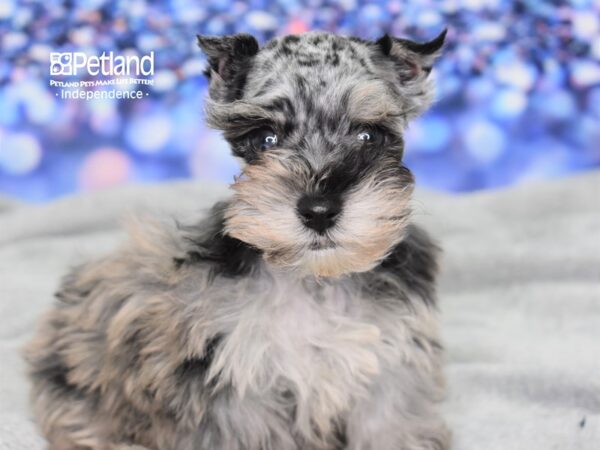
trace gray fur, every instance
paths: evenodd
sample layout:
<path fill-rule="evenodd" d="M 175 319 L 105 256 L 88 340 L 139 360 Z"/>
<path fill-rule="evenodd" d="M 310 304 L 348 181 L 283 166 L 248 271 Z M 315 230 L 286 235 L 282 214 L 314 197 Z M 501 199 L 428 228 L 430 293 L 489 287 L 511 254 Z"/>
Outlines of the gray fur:
<path fill-rule="evenodd" d="M 147 222 L 131 224 L 129 243 L 114 254 L 76 269 L 63 281 L 55 307 L 47 314 L 26 353 L 33 385 L 32 398 L 35 415 L 53 450 L 218 450 L 369 449 L 444 450 L 449 448 L 449 434 L 435 408 L 443 395 L 442 348 L 439 341 L 435 301 L 436 247 L 424 232 L 410 223 L 409 204 L 414 178 L 400 163 L 403 149 L 401 134 L 407 120 L 424 109 L 432 97 L 428 71 L 440 43 L 419 44 L 388 38 L 376 43 L 313 32 L 299 37 L 276 39 L 260 51 L 250 36 L 198 39 L 210 59 L 211 98 L 208 104 L 208 122 L 220 129 L 246 164 L 229 201 L 216 205 L 209 217 L 190 227 Z M 303 227 L 295 208 L 299 197 L 306 194 L 335 195 L 344 206 L 334 227 L 321 236 Z M 266 120 L 283 137 L 280 148 L 254 153 L 241 138 Z M 355 125 L 385 127 L 388 134 L 377 146 L 354 143 Z"/>

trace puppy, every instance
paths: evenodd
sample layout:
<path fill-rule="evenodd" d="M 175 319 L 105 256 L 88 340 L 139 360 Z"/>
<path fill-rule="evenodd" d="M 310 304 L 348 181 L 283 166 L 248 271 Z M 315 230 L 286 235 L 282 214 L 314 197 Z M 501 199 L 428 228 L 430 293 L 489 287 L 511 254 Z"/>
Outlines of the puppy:
<path fill-rule="evenodd" d="M 33 386 L 33 409 L 52 450 L 332 450 L 441 450 L 449 448 L 449 434 L 435 408 L 444 393 L 435 303 L 436 248 L 427 235 L 409 221 L 413 176 L 403 164 L 403 131 L 410 120 L 428 108 L 434 91 L 429 74 L 444 41 L 445 32 L 426 44 L 385 36 L 375 42 L 316 32 L 273 39 L 262 48 L 250 34 L 197 38 L 208 59 L 209 96 L 205 111 L 209 125 L 222 131 L 243 166 L 229 199 L 214 206 L 208 217 L 189 227 L 144 223 L 133 228 L 130 242 L 113 255 L 77 268 L 65 278 L 52 311 L 46 317 L 26 353 Z"/>

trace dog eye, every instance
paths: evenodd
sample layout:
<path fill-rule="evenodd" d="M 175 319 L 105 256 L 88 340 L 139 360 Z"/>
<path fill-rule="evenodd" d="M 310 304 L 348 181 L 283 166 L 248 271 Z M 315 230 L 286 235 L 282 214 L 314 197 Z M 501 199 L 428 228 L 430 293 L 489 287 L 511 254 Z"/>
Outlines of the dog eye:
<path fill-rule="evenodd" d="M 387 134 L 385 130 L 375 126 L 367 126 L 358 129 L 355 137 L 360 144 L 378 147 L 385 144 Z"/>
<path fill-rule="evenodd" d="M 357 138 L 359 141 L 366 142 L 372 141 L 372 134 L 371 132 L 363 131 L 359 133 L 358 132 Z"/>
<path fill-rule="evenodd" d="M 276 146 L 278 142 L 278 138 L 276 134 L 272 129 L 268 128 L 262 128 L 252 133 L 250 140 L 252 145 L 255 149 L 259 151 L 263 151 L 267 150 Z"/>
<path fill-rule="evenodd" d="M 262 146 L 265 148 L 270 148 L 276 145 L 277 143 L 277 135 L 274 134 L 270 134 L 264 137 Z"/>

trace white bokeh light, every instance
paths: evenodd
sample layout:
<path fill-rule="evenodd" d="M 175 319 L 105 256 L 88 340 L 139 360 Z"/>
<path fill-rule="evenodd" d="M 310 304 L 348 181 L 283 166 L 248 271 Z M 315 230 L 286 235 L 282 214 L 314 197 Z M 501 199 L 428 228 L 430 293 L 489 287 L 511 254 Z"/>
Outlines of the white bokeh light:
<path fill-rule="evenodd" d="M 36 168 L 40 163 L 42 156 L 42 152 L 40 144 L 34 136 L 26 133 L 15 133 L 0 136 L 1 143 L 0 148 L 0 168 L 7 173 L 13 175 L 22 175 L 30 172 Z"/>

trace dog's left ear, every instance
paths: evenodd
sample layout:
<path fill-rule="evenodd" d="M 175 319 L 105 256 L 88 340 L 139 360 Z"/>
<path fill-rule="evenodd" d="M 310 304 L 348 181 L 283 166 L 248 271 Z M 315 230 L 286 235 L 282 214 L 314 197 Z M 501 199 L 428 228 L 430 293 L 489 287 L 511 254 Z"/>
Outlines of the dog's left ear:
<path fill-rule="evenodd" d="M 259 45 L 255 38 L 249 34 L 241 33 L 236 35 L 222 36 L 197 36 L 198 44 L 208 58 L 208 67 L 205 72 L 210 81 L 210 95 L 212 99 L 221 102 L 228 102 L 233 101 L 241 97 L 247 73 L 252 59 L 259 52 Z"/>
<path fill-rule="evenodd" d="M 429 76 L 435 59 L 440 55 L 447 30 L 443 30 L 437 37 L 430 41 L 421 43 L 405 39 L 396 38 L 385 35 L 374 43 L 379 56 L 392 61 L 393 74 L 397 81 L 399 90 L 404 93 L 404 116 L 407 121 L 417 117 L 429 108 L 435 96 L 433 80 Z"/>
<path fill-rule="evenodd" d="M 382 54 L 392 59 L 396 66 L 399 79 L 402 83 L 407 83 L 426 78 L 431 71 L 434 60 L 440 55 L 447 31 L 445 28 L 437 37 L 430 41 L 422 43 L 406 39 L 391 37 L 386 34 L 375 42 Z"/>

